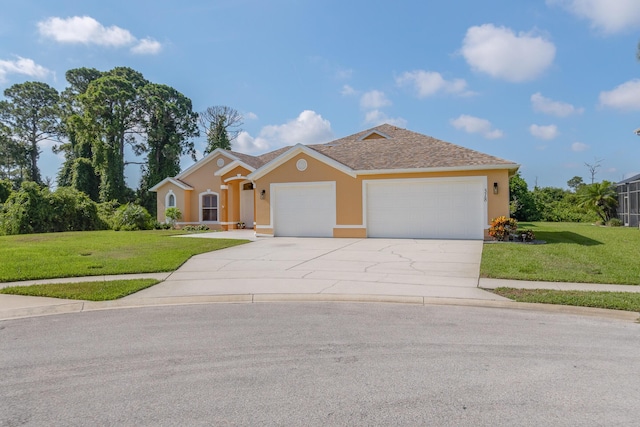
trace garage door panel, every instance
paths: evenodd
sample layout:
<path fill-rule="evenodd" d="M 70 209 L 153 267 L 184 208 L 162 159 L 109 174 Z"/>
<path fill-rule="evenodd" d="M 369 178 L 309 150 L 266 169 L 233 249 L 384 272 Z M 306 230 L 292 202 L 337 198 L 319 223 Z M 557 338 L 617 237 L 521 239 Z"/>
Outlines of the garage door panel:
<path fill-rule="evenodd" d="M 274 186 L 272 193 L 274 231 L 274 235 L 279 236 L 302 237 L 332 237 L 335 223 L 335 186 L 331 183 L 314 184 L 310 183 L 290 186 Z"/>
<path fill-rule="evenodd" d="M 484 187 L 481 181 L 473 181 L 423 180 L 419 181 L 396 180 L 392 181 L 367 183 L 367 228 L 369 237 L 404 238 L 438 238 L 483 239 L 484 208 Z"/>

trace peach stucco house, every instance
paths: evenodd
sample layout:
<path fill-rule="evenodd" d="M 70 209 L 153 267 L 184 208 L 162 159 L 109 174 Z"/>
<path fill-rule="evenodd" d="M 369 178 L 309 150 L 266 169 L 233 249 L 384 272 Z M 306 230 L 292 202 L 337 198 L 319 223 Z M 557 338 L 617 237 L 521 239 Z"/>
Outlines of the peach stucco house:
<path fill-rule="evenodd" d="M 324 144 L 310 145 L 300 144 L 257 156 L 217 149 L 175 177 L 164 179 L 150 190 L 157 192 L 158 220 L 163 222 L 165 209 L 175 205 L 182 213 L 182 224 L 206 224 L 212 229 L 235 229 L 242 223 L 248 228 L 255 228 L 256 235 L 271 236 L 360 237 L 486 239 L 490 220 L 495 217 L 509 214 L 509 179 L 519 168 L 518 164 L 390 125 L 385 124 L 362 132 Z"/>

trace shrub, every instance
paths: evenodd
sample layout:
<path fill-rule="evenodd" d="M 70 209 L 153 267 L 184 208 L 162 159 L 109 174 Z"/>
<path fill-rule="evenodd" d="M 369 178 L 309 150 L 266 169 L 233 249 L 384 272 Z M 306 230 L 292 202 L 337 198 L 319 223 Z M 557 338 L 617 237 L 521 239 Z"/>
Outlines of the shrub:
<path fill-rule="evenodd" d="M 167 230 L 172 228 L 171 224 L 166 223 L 162 222 L 162 223 L 156 220 L 155 222 L 154 220 L 153 228 L 157 230 Z"/>
<path fill-rule="evenodd" d="M 608 221 L 607 225 L 613 227 L 619 227 L 623 225 L 622 221 L 618 218 L 612 218 Z"/>
<path fill-rule="evenodd" d="M 19 190 L 12 193 L 6 201 L 0 214 L 0 233 L 9 235 L 16 234 L 41 233 L 47 231 L 49 212 L 47 199 L 48 189 L 41 189 L 35 182 L 24 181 Z"/>
<path fill-rule="evenodd" d="M 48 195 L 49 211 L 49 222 L 46 230 L 51 232 L 68 231 L 80 231 L 95 230 L 104 228 L 102 223 L 99 218 L 97 204 L 90 199 L 85 193 L 68 187 L 61 187 Z"/>
<path fill-rule="evenodd" d="M 113 220 L 113 229 L 117 231 L 120 230 L 128 231 L 153 229 L 153 222 L 151 217 L 147 210 L 141 206 L 131 203 L 127 203 L 116 210 Z"/>
<path fill-rule="evenodd" d="M 3 204 L 9 197 L 12 192 L 12 182 L 7 179 L 3 179 L 5 180 L 0 180 L 0 204 Z"/>
<path fill-rule="evenodd" d="M 209 230 L 208 226 L 204 225 L 199 225 L 195 226 L 191 225 L 187 225 L 181 229 L 188 232 L 199 231 L 209 231 Z"/>
<path fill-rule="evenodd" d="M 495 239 L 499 241 L 504 241 L 509 239 L 510 234 L 514 233 L 517 229 L 517 221 L 513 218 L 508 218 L 504 216 L 500 216 L 492 220 L 489 230 L 489 235 Z"/>
<path fill-rule="evenodd" d="M 165 216 L 167 219 L 172 228 L 175 227 L 176 222 L 182 218 L 182 215 L 180 210 L 176 207 L 170 207 L 165 210 Z"/>
<path fill-rule="evenodd" d="M 532 229 L 525 229 L 527 230 L 522 230 L 517 232 L 518 239 L 523 242 L 530 242 L 534 240 L 535 240 L 535 235 Z"/>

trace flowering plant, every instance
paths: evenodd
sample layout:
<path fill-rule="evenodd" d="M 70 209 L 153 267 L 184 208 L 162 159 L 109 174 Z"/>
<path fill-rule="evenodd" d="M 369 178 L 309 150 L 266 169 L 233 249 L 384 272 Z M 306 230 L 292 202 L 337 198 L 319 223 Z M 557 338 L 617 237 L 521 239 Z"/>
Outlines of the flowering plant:
<path fill-rule="evenodd" d="M 505 216 L 501 216 L 492 220 L 490 226 L 489 231 L 489 235 L 495 239 L 499 241 L 503 241 L 508 240 L 510 235 L 516 232 L 518 226 L 516 220 L 512 218 L 508 218 Z"/>

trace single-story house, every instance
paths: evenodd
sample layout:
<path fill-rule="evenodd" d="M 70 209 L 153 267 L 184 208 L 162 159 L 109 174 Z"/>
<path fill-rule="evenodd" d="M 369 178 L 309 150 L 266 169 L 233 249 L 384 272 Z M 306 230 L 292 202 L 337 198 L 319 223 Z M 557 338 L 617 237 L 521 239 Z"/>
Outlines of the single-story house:
<path fill-rule="evenodd" d="M 636 227 L 640 226 L 640 174 L 617 183 L 616 188 L 618 199 L 617 216 L 622 222 L 626 226 Z"/>
<path fill-rule="evenodd" d="M 519 164 L 387 124 L 378 126 L 325 144 L 307 145 L 299 144 L 256 156 L 217 149 L 176 176 L 166 178 L 151 189 L 157 193 L 158 221 L 165 221 L 164 211 L 169 207 L 178 207 L 182 213 L 182 224 L 206 224 L 212 229 L 254 228 L 258 236 L 355 237 L 485 239 L 491 219 L 502 215 L 509 216 L 509 179 L 519 168 Z"/>

